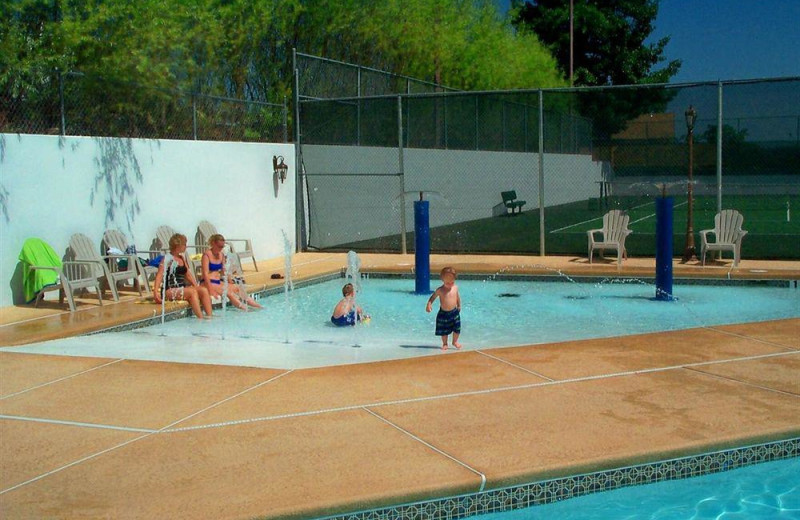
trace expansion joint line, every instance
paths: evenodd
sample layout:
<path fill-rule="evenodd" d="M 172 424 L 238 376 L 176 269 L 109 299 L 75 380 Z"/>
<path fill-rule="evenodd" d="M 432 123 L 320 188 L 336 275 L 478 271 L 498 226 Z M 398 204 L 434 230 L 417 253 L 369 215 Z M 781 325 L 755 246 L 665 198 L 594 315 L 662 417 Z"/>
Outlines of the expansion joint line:
<path fill-rule="evenodd" d="M 795 397 L 800 397 L 800 394 L 768 387 L 766 386 L 756 384 L 732 377 L 706 372 L 690 367 L 685 367 L 685 369 L 701 375 L 715 378 L 733 382 L 767 391 Z"/>
<path fill-rule="evenodd" d="M 44 383 L 10 394 L 5 395 L 0 398 L 2 400 L 9 398 L 34 390 L 56 383 L 96 370 L 112 365 L 119 362 L 124 361 L 122 358 L 94 367 L 85 370 Z"/>
<path fill-rule="evenodd" d="M 129 440 L 79 459 L 15 485 L 0 491 L 1 495 L 42 479 L 66 469 L 95 458 L 128 445 L 156 434 L 164 433 L 174 426 L 194 416 L 217 406 L 292 372 L 294 370 L 289 370 L 251 387 L 245 390 L 211 405 L 199 411 L 177 420 L 157 430 L 144 430 L 146 433 Z M 131 431 L 137 431 L 132 428 Z"/>
<path fill-rule="evenodd" d="M 580 377 L 566 379 L 527 383 L 519 385 L 498 387 L 486 389 L 393 400 L 358 404 L 268 416 L 256 417 L 231 421 L 209 424 L 162 430 L 167 433 L 204 429 L 225 427 L 251 423 L 303 417 L 361 409 L 368 407 L 373 408 L 402 404 L 416 403 L 471 396 L 484 395 L 504 392 L 608 379 L 613 378 L 664 372 L 688 367 L 701 366 L 732 362 L 745 361 L 799 354 L 795 351 L 790 352 L 782 352 L 720 360 L 706 361 L 662 367 Z"/>
<path fill-rule="evenodd" d="M 784 349 L 788 352 L 798 352 L 798 350 L 791 347 L 770 341 L 741 334 L 717 328 L 714 326 L 704 326 L 705 329 L 739 338 L 753 341 Z"/>
<path fill-rule="evenodd" d="M 480 350 L 475 351 L 480 354 L 511 366 L 533 375 L 544 379 L 551 382 L 555 381 L 555 380 L 544 375 L 503 359 L 492 355 Z"/>
<path fill-rule="evenodd" d="M 484 491 L 486 483 L 486 478 L 484 474 L 456 458 L 417 436 L 393 422 L 387 419 L 366 407 L 361 407 L 363 410 L 405 434 L 434 451 L 455 462 L 463 467 L 479 476 L 481 480 L 479 492 Z"/>
<path fill-rule="evenodd" d="M 173 422 L 159 430 L 160 434 L 172 429 L 176 425 L 198 415 L 214 408 L 258 388 L 293 372 L 294 368 L 259 383 L 231 396 L 210 405 L 183 418 Z"/>

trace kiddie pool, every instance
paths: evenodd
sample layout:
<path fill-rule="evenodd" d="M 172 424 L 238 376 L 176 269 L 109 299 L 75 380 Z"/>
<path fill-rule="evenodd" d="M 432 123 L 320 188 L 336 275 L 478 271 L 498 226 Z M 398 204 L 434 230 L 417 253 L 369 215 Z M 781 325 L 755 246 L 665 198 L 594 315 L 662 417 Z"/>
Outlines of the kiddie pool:
<path fill-rule="evenodd" d="M 234 309 L 216 310 L 213 320 L 182 319 L 135 330 L 82 336 L 5 349 L 6 351 L 279 368 L 304 368 L 446 354 L 440 350 L 441 340 L 434 335 L 436 306 L 431 314 L 425 313 L 426 295 L 413 295 L 414 281 L 409 279 L 364 278 L 356 303 L 372 316 L 368 324 L 338 329 L 330 323 L 330 312 L 341 296 L 342 278 L 317 283 L 286 293 L 261 298 L 262 311 L 242 312 Z M 800 316 L 800 291 L 794 288 L 748 284 L 730 285 L 675 284 L 676 302 L 655 301 L 653 285 L 642 281 L 609 279 L 592 282 L 476 279 L 462 279 L 458 282 L 462 299 L 462 342 L 465 350 L 557 342 L 796 317 Z"/>

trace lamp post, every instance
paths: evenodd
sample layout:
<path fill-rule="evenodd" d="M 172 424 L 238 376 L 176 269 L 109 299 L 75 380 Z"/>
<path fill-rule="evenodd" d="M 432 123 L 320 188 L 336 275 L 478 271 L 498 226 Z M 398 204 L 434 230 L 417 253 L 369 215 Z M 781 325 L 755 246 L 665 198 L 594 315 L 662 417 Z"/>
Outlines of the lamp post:
<path fill-rule="evenodd" d="M 688 156 L 688 172 L 687 195 L 687 220 L 686 243 L 682 261 L 684 263 L 696 258 L 696 253 L 693 229 L 693 133 L 697 112 L 690 104 L 688 108 L 685 112 L 685 117 L 687 128 Z"/>

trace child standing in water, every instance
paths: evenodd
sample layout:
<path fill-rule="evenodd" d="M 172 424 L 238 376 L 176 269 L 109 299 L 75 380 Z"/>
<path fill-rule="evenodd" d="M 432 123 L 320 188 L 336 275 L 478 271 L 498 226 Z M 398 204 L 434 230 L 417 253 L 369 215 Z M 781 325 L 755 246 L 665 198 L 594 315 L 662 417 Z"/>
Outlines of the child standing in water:
<path fill-rule="evenodd" d="M 455 283 L 456 277 L 456 272 L 454 268 L 450 267 L 446 267 L 441 270 L 440 277 L 443 283 L 439 288 L 437 288 L 427 302 L 426 312 L 431 312 L 433 303 L 437 297 L 440 299 L 440 309 L 437 315 L 436 322 L 436 329 L 435 334 L 442 337 L 442 350 L 448 350 L 448 336 L 452 333 L 453 337 L 452 344 L 459 350 L 462 346 L 458 341 L 461 329 L 460 316 L 461 302 L 458 288 Z"/>

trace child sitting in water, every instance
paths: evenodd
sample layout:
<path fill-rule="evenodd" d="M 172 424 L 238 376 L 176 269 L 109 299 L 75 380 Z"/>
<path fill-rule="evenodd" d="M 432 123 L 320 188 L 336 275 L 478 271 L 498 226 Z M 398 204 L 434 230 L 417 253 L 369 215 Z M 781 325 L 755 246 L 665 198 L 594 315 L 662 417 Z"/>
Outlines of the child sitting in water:
<path fill-rule="evenodd" d="M 448 350 L 448 335 L 452 333 L 453 337 L 452 344 L 459 350 L 462 346 L 458 341 L 461 328 L 460 317 L 461 301 L 457 286 L 455 285 L 456 273 L 455 269 L 451 267 L 446 267 L 441 270 L 440 277 L 443 283 L 439 288 L 437 288 L 427 302 L 426 312 L 431 312 L 433 303 L 437 297 L 440 299 L 440 309 L 437 315 L 435 335 L 441 336 L 442 342 L 442 350 Z"/>
<path fill-rule="evenodd" d="M 369 316 L 364 314 L 360 307 L 355 306 L 355 290 L 352 283 L 348 283 L 343 286 L 342 291 L 343 297 L 338 303 L 334 309 L 331 318 L 331 322 L 337 326 L 355 326 L 356 320 L 364 322 L 369 321 Z"/>

